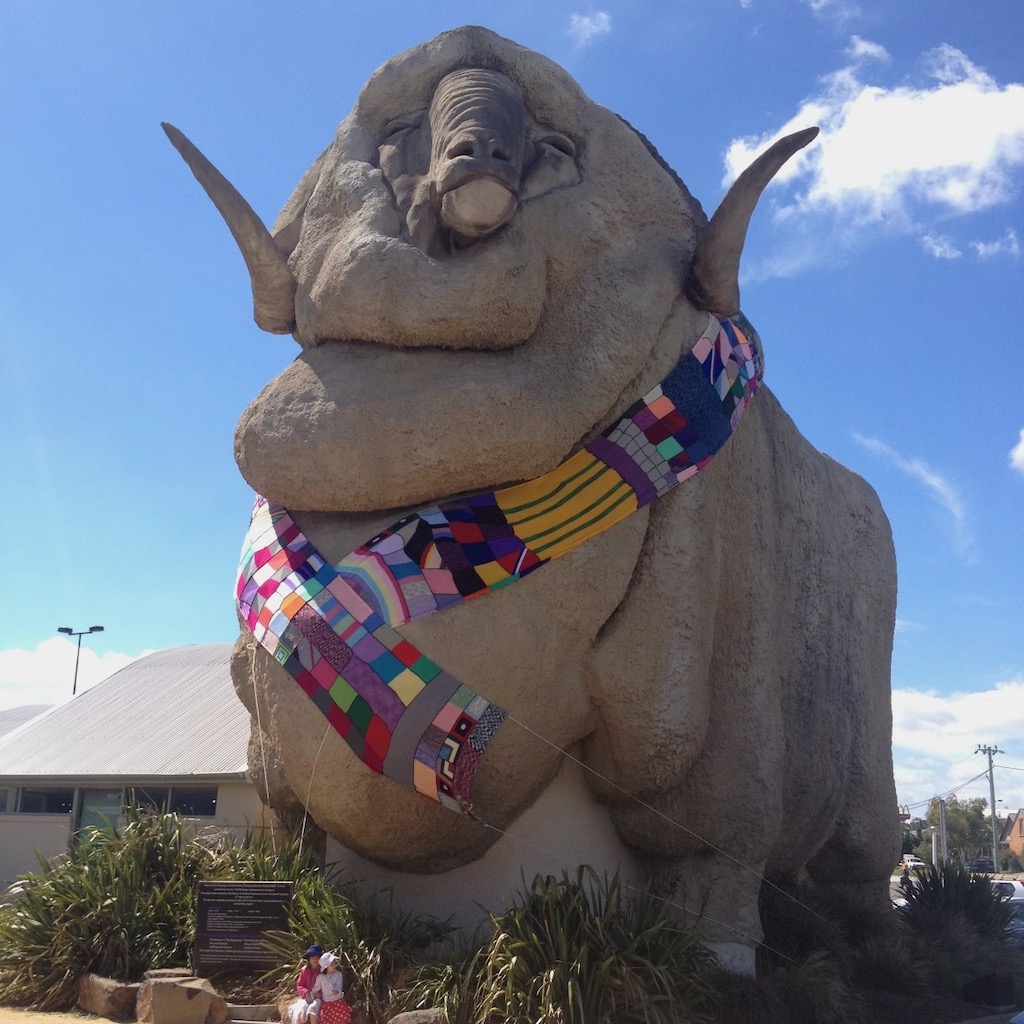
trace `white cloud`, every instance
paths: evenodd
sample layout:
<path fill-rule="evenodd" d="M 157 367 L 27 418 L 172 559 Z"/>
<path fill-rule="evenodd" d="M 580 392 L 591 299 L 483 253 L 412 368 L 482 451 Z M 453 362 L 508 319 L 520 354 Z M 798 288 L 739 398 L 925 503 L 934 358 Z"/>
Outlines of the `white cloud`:
<path fill-rule="evenodd" d="M 0 650 L 0 707 L 8 708 L 31 704 L 57 704 L 71 698 L 75 679 L 76 643 L 59 635 L 40 642 L 34 650 L 14 649 Z M 133 655 L 109 652 L 99 656 L 83 643 L 77 673 L 77 693 L 83 691 L 151 651 Z"/>
<path fill-rule="evenodd" d="M 849 57 L 855 60 L 870 59 L 886 62 L 890 61 L 890 55 L 884 46 L 864 39 L 858 35 L 854 35 L 846 52 Z"/>
<path fill-rule="evenodd" d="M 1017 444 L 1011 449 L 1009 459 L 1011 468 L 1012 468 L 1024 474 L 1024 428 L 1021 428 L 1020 435 Z"/>
<path fill-rule="evenodd" d="M 876 438 L 870 438 L 854 433 L 855 440 L 867 450 L 882 457 L 899 470 L 924 485 L 931 499 L 949 514 L 952 522 L 953 538 L 957 553 L 968 562 L 974 557 L 974 539 L 968 521 L 965 503 L 954 486 L 922 460 L 906 458 Z"/>
<path fill-rule="evenodd" d="M 963 255 L 949 236 L 943 235 L 939 236 L 927 234 L 921 238 L 922 246 L 928 254 L 940 259 L 955 260 Z"/>
<path fill-rule="evenodd" d="M 1024 161 L 1024 83 L 1001 85 L 957 49 L 944 45 L 921 56 L 916 74 L 892 86 L 868 79 L 867 67 L 877 75 L 885 65 L 876 61 L 867 65 L 862 58 L 889 56 L 881 47 L 854 36 L 848 52 L 855 60 L 824 78 L 818 93 L 806 99 L 796 114 L 774 132 L 734 140 L 727 149 L 725 184 L 731 182 L 764 148 L 779 137 L 816 123 L 822 129 L 818 139 L 788 162 L 776 177 L 788 190 L 788 198 L 776 200 L 776 218 L 806 225 L 827 218 L 830 236 L 848 246 L 860 241 L 865 233 L 892 232 L 915 233 L 935 240 L 939 235 L 930 225 L 1010 202 L 1019 191 Z M 805 246 L 805 262 L 815 258 L 816 246 Z M 1009 250 L 1016 236 L 1007 235 L 999 245 Z"/>
<path fill-rule="evenodd" d="M 960 798 L 989 797 L 986 756 L 974 753 L 978 745 L 997 745 L 1004 753 L 994 756 L 997 807 L 1008 810 L 1024 807 L 1024 770 L 1024 747 L 1018 738 L 1024 733 L 1024 675 L 983 690 L 942 695 L 926 690 L 894 689 L 892 694 L 894 771 L 899 803 L 916 804 L 959 788 Z"/>
<path fill-rule="evenodd" d="M 817 15 L 841 21 L 858 16 L 860 12 L 860 6 L 852 0 L 802 0 L 806 5 Z"/>
<path fill-rule="evenodd" d="M 924 625 L 910 620 L 906 620 L 897 618 L 895 621 L 895 633 L 899 634 L 914 633 L 925 632 L 928 628 Z"/>
<path fill-rule="evenodd" d="M 989 243 L 978 241 L 971 242 L 971 246 L 980 259 L 989 259 L 1001 255 L 1008 255 L 1017 259 L 1020 255 L 1020 245 L 1016 233 L 1012 228 L 1008 228 L 1001 238 Z"/>
<path fill-rule="evenodd" d="M 611 33 L 611 16 L 606 12 L 597 12 L 589 15 L 574 13 L 570 16 L 569 34 L 578 48 L 589 45 L 596 37 Z"/>

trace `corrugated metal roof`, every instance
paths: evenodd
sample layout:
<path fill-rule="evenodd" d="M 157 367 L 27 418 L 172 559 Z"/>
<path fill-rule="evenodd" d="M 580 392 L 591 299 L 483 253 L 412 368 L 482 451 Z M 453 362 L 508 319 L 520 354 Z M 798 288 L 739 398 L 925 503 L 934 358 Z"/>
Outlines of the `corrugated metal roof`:
<path fill-rule="evenodd" d="M 48 704 L 33 704 L 0 710 L 0 736 L 7 734 L 43 712 L 52 706 Z"/>
<path fill-rule="evenodd" d="M 246 771 L 250 721 L 248 713 L 235 694 L 229 674 L 231 644 L 176 647 L 141 658 L 98 684 L 0 738 L 0 778 L 114 779 L 129 776 L 135 779 L 192 776 L 234 776 Z"/>

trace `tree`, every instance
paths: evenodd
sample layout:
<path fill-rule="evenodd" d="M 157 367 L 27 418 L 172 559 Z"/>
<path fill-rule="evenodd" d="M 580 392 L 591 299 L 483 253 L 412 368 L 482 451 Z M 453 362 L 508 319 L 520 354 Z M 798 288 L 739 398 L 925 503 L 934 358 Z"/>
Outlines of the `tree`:
<path fill-rule="evenodd" d="M 991 844 L 991 824 L 985 812 L 989 802 L 981 796 L 962 801 L 954 795 L 946 799 L 946 828 L 948 861 L 964 863 L 979 856 L 981 850 Z M 935 796 L 930 803 L 926 816 L 927 823 L 938 828 L 940 818 L 939 798 Z M 928 847 L 926 856 L 919 854 L 924 860 L 930 860 L 930 836 L 929 841 L 921 844 Z"/>
<path fill-rule="evenodd" d="M 917 817 L 901 822 L 902 832 L 901 854 L 916 853 L 924 838 L 923 830 L 927 823 L 921 818 Z"/>

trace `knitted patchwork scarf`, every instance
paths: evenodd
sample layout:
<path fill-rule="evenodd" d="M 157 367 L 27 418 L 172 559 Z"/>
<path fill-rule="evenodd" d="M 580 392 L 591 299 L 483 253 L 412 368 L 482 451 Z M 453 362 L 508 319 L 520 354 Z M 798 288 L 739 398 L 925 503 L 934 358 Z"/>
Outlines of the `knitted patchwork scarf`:
<path fill-rule="evenodd" d="M 472 814 L 473 780 L 488 743 L 506 716 L 505 711 L 453 677 L 397 632 L 394 627 L 509 585 L 602 532 L 704 468 L 731 435 L 764 374 L 759 339 L 741 313 L 732 319 L 710 314 L 705 332 L 665 379 L 607 430 L 550 472 L 528 482 L 441 503 L 402 518 L 332 566 L 319 555 L 284 507 L 258 496 L 242 550 L 236 592 L 237 610 L 256 639 L 289 673 L 367 767 L 454 810 Z"/>

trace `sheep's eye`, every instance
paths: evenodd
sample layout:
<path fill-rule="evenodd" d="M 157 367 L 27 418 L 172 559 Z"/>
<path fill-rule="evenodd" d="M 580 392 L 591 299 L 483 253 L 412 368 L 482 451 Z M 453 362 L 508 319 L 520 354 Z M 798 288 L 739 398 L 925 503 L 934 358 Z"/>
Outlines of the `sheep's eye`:
<path fill-rule="evenodd" d="M 566 136 L 560 133 L 554 132 L 548 132 L 537 139 L 537 144 L 550 146 L 570 158 L 574 158 L 576 154 L 576 148 L 572 141 Z"/>
<path fill-rule="evenodd" d="M 382 144 L 393 143 L 418 125 L 418 119 L 414 119 L 403 117 L 391 121 L 386 124 L 382 134 Z"/>

